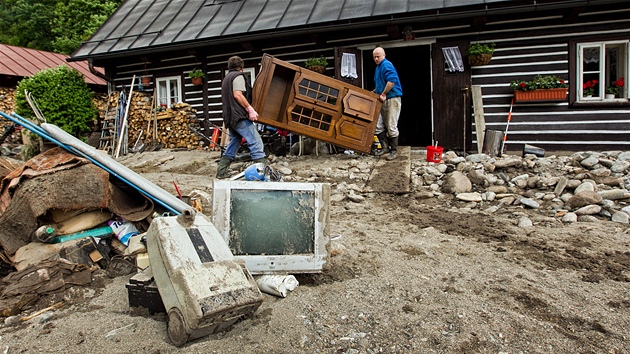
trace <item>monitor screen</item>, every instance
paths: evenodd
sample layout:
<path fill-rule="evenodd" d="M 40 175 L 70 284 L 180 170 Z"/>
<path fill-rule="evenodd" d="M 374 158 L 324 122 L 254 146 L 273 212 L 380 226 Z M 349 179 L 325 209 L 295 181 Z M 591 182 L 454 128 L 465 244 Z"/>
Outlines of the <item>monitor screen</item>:
<path fill-rule="evenodd" d="M 326 246 L 329 240 L 326 230 L 329 206 L 329 185 L 320 183 L 263 182 L 255 181 L 222 181 L 214 181 L 212 216 L 213 222 L 223 237 L 235 257 L 243 259 L 252 274 L 295 273 L 307 273 L 320 272 L 327 257 Z"/>

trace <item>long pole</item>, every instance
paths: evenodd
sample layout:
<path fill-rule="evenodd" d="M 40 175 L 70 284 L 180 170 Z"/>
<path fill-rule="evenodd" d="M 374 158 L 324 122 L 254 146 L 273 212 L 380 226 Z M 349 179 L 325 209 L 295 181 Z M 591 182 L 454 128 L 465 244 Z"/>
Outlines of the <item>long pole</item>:
<path fill-rule="evenodd" d="M 514 102 L 514 98 L 512 98 L 510 106 L 509 114 L 508 115 L 506 127 L 505 132 L 503 138 L 503 142 L 501 147 L 501 151 L 499 155 L 499 158 L 503 153 L 504 149 L 507 138 L 507 135 L 512 115 L 512 111 Z"/>
<path fill-rule="evenodd" d="M 132 99 L 133 88 L 136 76 L 135 77 L 135 73 L 133 76 L 129 94 L 129 96 L 126 103 L 125 112 L 123 119 L 122 126 L 120 131 L 120 135 L 116 150 L 115 158 L 118 158 L 119 156 L 120 151 L 123 139 L 125 135 L 125 131 L 127 123 L 127 119 L 130 105 L 131 105 Z"/>

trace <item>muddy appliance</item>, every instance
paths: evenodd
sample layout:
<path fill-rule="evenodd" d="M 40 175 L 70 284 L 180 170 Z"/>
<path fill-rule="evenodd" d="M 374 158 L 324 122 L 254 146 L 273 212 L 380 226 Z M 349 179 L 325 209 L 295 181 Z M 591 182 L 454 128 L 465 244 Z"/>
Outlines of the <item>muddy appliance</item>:
<path fill-rule="evenodd" d="M 153 275 L 168 316 L 168 337 L 174 345 L 181 346 L 190 340 L 211 334 L 226 329 L 240 319 L 250 317 L 262 303 L 263 297 L 255 281 L 243 262 L 235 259 L 222 237 L 208 218 L 192 209 L 187 209 L 177 216 L 158 217 L 153 220 L 146 234 L 148 252 Z"/>

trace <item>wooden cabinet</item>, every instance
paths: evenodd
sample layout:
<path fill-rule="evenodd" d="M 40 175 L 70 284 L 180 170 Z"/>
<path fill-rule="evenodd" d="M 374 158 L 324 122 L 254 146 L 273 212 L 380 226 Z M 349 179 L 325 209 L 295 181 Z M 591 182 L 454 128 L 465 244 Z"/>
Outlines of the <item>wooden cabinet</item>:
<path fill-rule="evenodd" d="M 253 89 L 253 107 L 260 114 L 259 123 L 286 130 L 360 152 L 369 153 L 381 106 L 377 94 L 298 66 L 283 61 L 266 54 L 262 57 L 262 69 L 255 82 Z"/>

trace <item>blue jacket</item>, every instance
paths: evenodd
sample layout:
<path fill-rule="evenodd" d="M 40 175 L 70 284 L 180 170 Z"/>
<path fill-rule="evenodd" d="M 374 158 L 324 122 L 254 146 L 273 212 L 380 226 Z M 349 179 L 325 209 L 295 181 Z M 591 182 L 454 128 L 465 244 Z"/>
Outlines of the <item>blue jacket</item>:
<path fill-rule="evenodd" d="M 386 95 L 387 99 L 398 97 L 402 96 L 402 88 L 400 82 L 399 77 L 396 70 L 391 62 L 384 58 L 380 64 L 376 68 L 374 75 L 375 88 L 375 92 L 380 95 L 385 88 L 387 82 L 393 82 L 394 86 Z"/>

